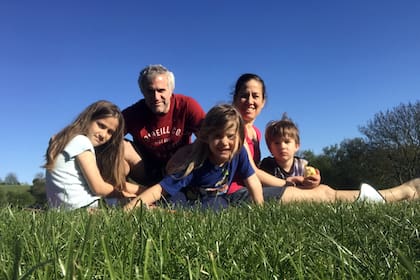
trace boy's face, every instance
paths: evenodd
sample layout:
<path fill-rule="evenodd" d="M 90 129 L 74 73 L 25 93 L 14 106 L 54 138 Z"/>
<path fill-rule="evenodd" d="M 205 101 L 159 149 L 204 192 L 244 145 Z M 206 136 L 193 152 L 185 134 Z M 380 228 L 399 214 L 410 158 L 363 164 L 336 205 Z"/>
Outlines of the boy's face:
<path fill-rule="evenodd" d="M 279 164 L 280 163 L 285 163 L 291 160 L 292 160 L 296 153 L 299 149 L 300 145 L 296 143 L 295 139 L 292 138 L 287 136 L 283 137 L 284 136 L 280 136 L 273 139 L 275 140 L 271 142 L 269 148 L 273 156 Z"/>

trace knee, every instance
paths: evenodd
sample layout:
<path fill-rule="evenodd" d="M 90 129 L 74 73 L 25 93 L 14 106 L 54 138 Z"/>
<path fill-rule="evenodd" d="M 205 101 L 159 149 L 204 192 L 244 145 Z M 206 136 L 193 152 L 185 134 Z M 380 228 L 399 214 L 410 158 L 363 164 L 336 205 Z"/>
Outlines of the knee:
<path fill-rule="evenodd" d="M 325 201 L 330 201 L 332 202 L 336 200 L 336 190 L 335 190 L 327 185 L 322 184 L 317 187 L 320 191 L 324 197 Z"/>
<path fill-rule="evenodd" d="M 134 148 L 130 141 L 124 141 L 124 158 L 125 160 L 131 167 L 138 164 L 142 159 L 141 157 Z"/>

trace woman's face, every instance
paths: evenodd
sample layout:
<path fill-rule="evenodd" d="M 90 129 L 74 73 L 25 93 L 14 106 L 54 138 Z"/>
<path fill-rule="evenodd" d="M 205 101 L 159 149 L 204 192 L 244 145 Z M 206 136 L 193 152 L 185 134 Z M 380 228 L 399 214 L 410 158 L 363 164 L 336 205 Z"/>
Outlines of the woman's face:
<path fill-rule="evenodd" d="M 87 135 L 86 135 L 92 143 L 94 147 L 97 147 L 104 144 L 110 140 L 117 129 L 119 124 L 118 118 L 114 117 L 105 117 L 107 118 L 103 118 L 92 121 L 88 129 Z"/>
<path fill-rule="evenodd" d="M 232 124 L 226 129 L 221 130 L 216 132 L 212 135 L 209 138 L 210 159 L 213 163 L 217 165 L 221 165 L 230 160 L 237 151 L 238 141 L 239 137 L 236 124 Z"/>
<path fill-rule="evenodd" d="M 253 123 L 263 108 L 265 103 L 265 99 L 261 82 L 257 81 L 258 80 L 251 79 L 242 86 L 236 96 L 234 101 L 234 105 L 239 111 L 243 118 L 246 123 Z"/>

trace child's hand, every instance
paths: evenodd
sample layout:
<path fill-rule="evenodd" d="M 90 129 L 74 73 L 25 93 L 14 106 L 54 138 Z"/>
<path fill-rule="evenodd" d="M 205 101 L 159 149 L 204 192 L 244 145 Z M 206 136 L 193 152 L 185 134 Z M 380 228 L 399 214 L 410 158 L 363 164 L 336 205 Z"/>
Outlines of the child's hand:
<path fill-rule="evenodd" d="M 287 178 L 287 181 L 292 182 L 297 186 L 302 186 L 304 182 L 304 177 L 302 176 L 291 176 Z"/>
<path fill-rule="evenodd" d="M 304 177 L 303 183 L 302 185 L 306 188 L 314 188 L 320 185 L 321 179 L 320 172 L 318 169 L 314 169 L 315 171 L 315 175 L 312 171 L 309 176 Z"/>
<path fill-rule="evenodd" d="M 136 197 L 136 194 L 123 190 L 122 193 L 121 191 L 123 197 L 128 198 L 132 198 Z"/>

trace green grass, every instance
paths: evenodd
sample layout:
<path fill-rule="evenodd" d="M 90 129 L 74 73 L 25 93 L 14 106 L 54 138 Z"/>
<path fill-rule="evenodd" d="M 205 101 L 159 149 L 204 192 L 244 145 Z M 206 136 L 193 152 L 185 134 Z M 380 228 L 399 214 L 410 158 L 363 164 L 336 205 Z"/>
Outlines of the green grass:
<path fill-rule="evenodd" d="M 30 186 L 28 185 L 0 185 L 0 191 L 17 192 L 15 193 L 25 192 L 29 190 L 30 188 Z"/>
<path fill-rule="evenodd" d="M 9 205 L 13 205 L 13 206 L 22 208 L 34 204 L 36 200 L 34 196 L 30 192 L 31 186 L 25 185 L 0 185 L 0 207 L 4 207 Z"/>
<path fill-rule="evenodd" d="M 287 205 L 267 204 L 263 207 L 248 207 L 234 208 L 218 213 L 180 210 L 175 213 L 163 211 L 140 209 L 132 213 L 125 213 L 119 209 L 101 210 L 89 215 L 84 209 L 71 212 L 48 211 L 44 212 L 34 212 L 9 208 L 0 208 L 0 279 L 419 279 L 420 263 L 419 202 L 382 205 L 358 204 L 297 204 Z"/>

